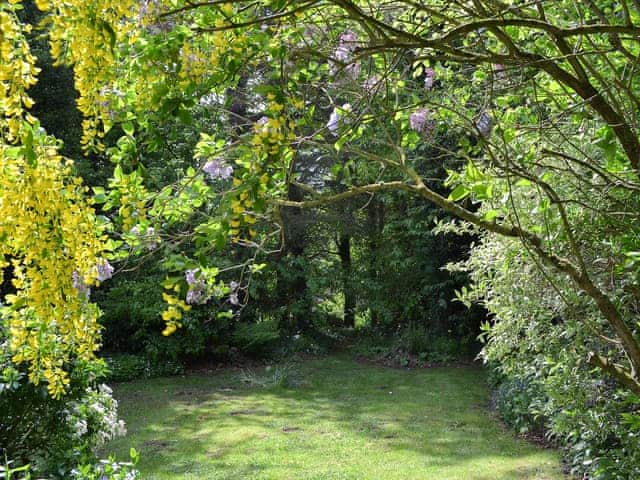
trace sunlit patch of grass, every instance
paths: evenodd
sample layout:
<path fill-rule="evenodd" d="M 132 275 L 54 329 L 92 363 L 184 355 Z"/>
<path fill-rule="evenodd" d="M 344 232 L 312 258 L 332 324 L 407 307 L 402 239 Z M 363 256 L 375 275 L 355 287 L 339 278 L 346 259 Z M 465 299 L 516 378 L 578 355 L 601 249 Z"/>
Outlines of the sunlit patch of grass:
<path fill-rule="evenodd" d="M 128 424 L 129 435 L 110 444 L 108 450 L 124 457 L 131 445 L 141 453 L 140 469 L 145 480 L 260 479 L 511 480 L 561 480 L 558 454 L 515 438 L 494 419 L 488 410 L 488 393 L 482 371 L 475 367 L 404 371 L 359 364 L 342 357 L 330 357 L 289 367 L 301 381 L 291 384 L 248 382 L 238 373 L 147 380 L 118 385 L 115 390 L 122 416 Z M 253 376 L 270 375 L 270 371 L 255 371 Z"/>

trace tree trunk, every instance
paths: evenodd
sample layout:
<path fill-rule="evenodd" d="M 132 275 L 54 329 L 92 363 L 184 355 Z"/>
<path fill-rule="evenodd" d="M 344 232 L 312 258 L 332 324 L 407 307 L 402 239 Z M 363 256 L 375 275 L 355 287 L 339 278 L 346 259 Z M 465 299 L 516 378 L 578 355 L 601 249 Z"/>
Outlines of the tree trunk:
<path fill-rule="evenodd" d="M 377 284 L 380 276 L 379 251 L 382 240 L 382 233 L 384 225 L 384 205 L 374 196 L 369 203 L 367 212 L 368 216 L 369 247 L 370 253 L 368 256 L 370 260 L 369 271 L 373 282 Z M 380 315 L 374 303 L 370 307 L 370 319 L 372 326 L 376 327 L 380 322 Z"/>
<path fill-rule="evenodd" d="M 352 283 L 351 237 L 347 234 L 341 234 L 338 243 L 338 250 L 341 262 L 342 270 L 342 277 L 344 300 L 344 309 L 343 318 L 345 327 L 355 327 L 356 298 Z"/>
<path fill-rule="evenodd" d="M 311 303 L 308 297 L 306 274 L 303 266 L 305 262 L 299 261 L 304 257 L 306 242 L 306 230 L 303 210 L 298 207 L 285 207 L 282 211 L 282 226 L 284 234 L 284 243 L 279 259 L 280 266 L 277 281 L 277 303 L 285 308 L 285 318 L 282 319 L 284 328 L 292 333 L 309 330 L 310 325 L 308 316 L 311 309 Z M 291 183 L 288 190 L 288 200 L 299 201 L 304 198 L 303 192 Z"/>

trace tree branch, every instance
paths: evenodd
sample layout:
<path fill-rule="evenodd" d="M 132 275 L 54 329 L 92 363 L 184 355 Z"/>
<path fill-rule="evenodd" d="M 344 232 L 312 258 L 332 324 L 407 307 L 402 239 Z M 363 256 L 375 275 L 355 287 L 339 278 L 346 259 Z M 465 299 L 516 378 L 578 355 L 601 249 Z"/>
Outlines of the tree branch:
<path fill-rule="evenodd" d="M 628 387 L 637 394 L 640 394 L 640 382 L 620 366 L 611 362 L 602 356 L 591 351 L 588 356 L 588 363 L 594 367 L 598 368 Z"/>
<path fill-rule="evenodd" d="M 318 195 L 316 199 L 312 200 L 295 201 L 280 199 L 274 199 L 271 203 L 278 206 L 301 208 L 312 208 L 325 206 L 367 193 L 373 193 L 388 190 L 401 190 L 413 192 L 416 188 L 411 185 L 401 181 L 395 181 L 393 182 L 379 183 L 356 187 L 352 187 L 347 191 L 333 195 Z"/>

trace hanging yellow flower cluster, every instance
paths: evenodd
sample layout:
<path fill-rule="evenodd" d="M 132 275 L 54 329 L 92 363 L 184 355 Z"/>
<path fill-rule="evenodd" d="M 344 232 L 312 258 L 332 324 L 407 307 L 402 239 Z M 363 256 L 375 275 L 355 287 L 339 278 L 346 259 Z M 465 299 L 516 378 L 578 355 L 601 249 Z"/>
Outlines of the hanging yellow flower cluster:
<path fill-rule="evenodd" d="M 11 266 L 11 278 L 15 293 L 6 296 L 2 314 L 8 330 L 9 347 L 16 363 L 29 363 L 29 378 L 34 384 L 46 379 L 51 396 L 60 397 L 68 380 L 67 363 L 75 358 L 90 360 L 99 345 L 98 308 L 88 302 L 88 289 L 104 278 L 100 270 L 108 264 L 100 258 L 105 249 L 105 240 L 93 210 L 86 199 L 86 189 L 77 178 L 72 177 L 71 162 L 59 156 L 54 139 L 23 123 L 19 147 L 0 144 L 0 254 L 2 266 Z"/>
<path fill-rule="evenodd" d="M 229 223 L 230 228 L 229 232 L 233 243 L 238 243 L 246 240 L 243 236 L 253 239 L 257 234 L 255 227 L 257 220 L 255 209 L 257 203 L 264 203 L 268 191 L 274 184 L 273 176 L 276 171 L 286 169 L 289 161 L 293 154 L 292 143 L 295 139 L 295 122 L 287 119 L 285 106 L 275 101 L 273 94 L 267 94 L 268 105 L 266 110 L 270 116 L 264 116 L 253 125 L 253 134 L 250 140 L 251 151 L 247 159 L 239 159 L 238 164 L 246 168 L 245 179 L 234 177 L 233 182 L 235 195 L 230 202 L 231 209 Z"/>
<path fill-rule="evenodd" d="M 136 0 L 58 0 L 38 0 L 37 4 L 40 9 L 48 12 L 48 31 L 52 56 L 59 63 L 74 65 L 75 86 L 79 93 L 78 107 L 84 116 L 82 143 L 86 149 L 104 149 L 100 139 L 105 133 L 100 124 L 100 119 L 109 115 L 104 99 L 105 93 L 115 81 L 117 74 L 117 47 L 124 38 L 133 43 L 136 38 L 136 25 L 132 20 L 138 13 L 142 3 Z"/>
<path fill-rule="evenodd" d="M 106 249 L 106 240 L 80 180 L 72 175 L 72 163 L 59 155 L 57 141 L 46 134 L 26 111 L 33 103 L 25 91 L 35 82 L 37 71 L 24 34 L 29 29 L 17 20 L 18 1 L 13 0 L 11 4 L 0 6 L 0 149 L 0 281 L 5 275 L 10 277 L 13 292 L 0 299 L 0 332 L 5 337 L 14 362 L 28 364 L 29 380 L 35 384 L 46 381 L 49 393 L 54 397 L 62 396 L 69 381 L 69 364 L 76 359 L 91 360 L 99 345 L 98 308 L 88 301 L 89 288 L 111 275 L 111 266 L 101 257 Z"/>
<path fill-rule="evenodd" d="M 6 4 L 0 4 L 0 112 L 0 131 L 2 138 L 11 142 L 17 139 L 20 124 L 24 116 L 24 109 L 33 106 L 33 101 L 27 93 L 28 88 L 36 82 L 36 76 L 39 71 L 35 66 L 35 59 L 30 50 L 24 35 L 29 28 L 19 23 L 16 13 L 19 6 L 19 1 L 14 0 Z M 27 115 L 27 119 L 33 123 L 33 117 Z"/>

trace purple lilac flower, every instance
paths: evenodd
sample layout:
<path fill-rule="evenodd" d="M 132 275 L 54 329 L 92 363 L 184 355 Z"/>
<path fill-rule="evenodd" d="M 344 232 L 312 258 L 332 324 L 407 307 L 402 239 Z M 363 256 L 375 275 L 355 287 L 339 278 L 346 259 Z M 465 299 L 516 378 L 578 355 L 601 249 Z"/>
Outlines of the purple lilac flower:
<path fill-rule="evenodd" d="M 148 250 L 155 250 L 158 246 L 159 244 L 158 240 L 160 239 L 156 235 L 155 229 L 152 227 L 148 227 L 145 233 L 145 245 Z"/>
<path fill-rule="evenodd" d="M 202 304 L 207 302 L 208 298 L 203 290 L 188 290 L 186 297 L 186 303 L 191 304 Z"/>
<path fill-rule="evenodd" d="M 109 279 L 113 276 L 114 269 L 107 260 L 104 260 L 96 266 L 97 272 L 97 277 L 98 281 L 102 282 Z"/>
<path fill-rule="evenodd" d="M 159 0 L 142 0 L 140 7 L 139 15 L 141 19 L 148 14 L 157 14 L 159 11 L 161 6 Z"/>
<path fill-rule="evenodd" d="M 207 293 L 207 286 L 206 281 L 202 275 L 197 279 L 196 276 L 200 269 L 190 269 L 185 272 L 185 277 L 186 281 L 189 286 L 189 289 L 186 296 L 186 302 L 189 304 L 205 304 L 209 297 Z"/>
<path fill-rule="evenodd" d="M 357 42 L 358 38 L 355 32 L 348 30 L 339 35 L 339 44 L 332 56 L 332 58 L 329 62 L 330 68 L 330 72 L 333 74 L 337 73 L 339 65 L 336 65 L 335 59 L 340 64 L 349 64 L 345 67 L 346 73 L 352 78 L 357 78 L 360 71 L 360 65 L 355 62 L 349 63 L 352 54 L 357 47 Z"/>
<path fill-rule="evenodd" d="M 239 287 L 239 282 L 233 281 L 231 281 L 229 285 L 229 288 L 233 291 L 237 290 Z"/>
<path fill-rule="evenodd" d="M 235 306 L 239 305 L 240 302 L 239 301 L 238 294 L 234 292 L 229 296 L 229 300 L 231 304 Z"/>
<path fill-rule="evenodd" d="M 435 126 L 435 122 L 430 119 L 430 112 L 428 108 L 422 108 L 417 110 L 411 114 L 409 119 L 411 128 L 415 131 L 424 135 L 428 135 L 434 130 Z"/>
<path fill-rule="evenodd" d="M 196 282 L 195 274 L 200 270 L 198 269 L 190 269 L 185 272 L 185 277 L 186 281 L 189 286 L 193 286 Z"/>
<path fill-rule="evenodd" d="M 425 72 L 425 78 L 424 83 L 425 89 L 429 90 L 433 88 L 435 79 L 436 77 L 436 73 L 434 69 L 430 68 L 426 68 L 424 74 Z"/>
<path fill-rule="evenodd" d="M 228 179 L 232 176 L 233 172 L 233 167 L 225 163 L 219 159 L 214 159 L 209 161 L 202 167 L 203 171 L 209 175 L 213 179 Z"/>
<path fill-rule="evenodd" d="M 72 274 L 72 285 L 78 292 L 81 296 L 85 296 L 88 298 L 90 295 L 90 289 L 86 283 L 85 283 L 83 278 L 78 271 L 79 270 L 75 270 Z"/>
<path fill-rule="evenodd" d="M 327 127 L 329 130 L 334 136 L 337 135 L 338 129 L 338 124 L 340 119 L 340 115 L 337 108 L 334 108 L 334 109 L 330 115 L 329 122 L 328 120 Z"/>
<path fill-rule="evenodd" d="M 358 63 L 349 63 L 345 68 L 345 70 L 348 76 L 353 79 L 357 79 L 361 69 L 361 65 Z"/>
<path fill-rule="evenodd" d="M 358 37 L 356 33 L 350 30 L 347 30 L 340 35 L 339 40 L 341 44 L 353 51 L 356 47 L 356 42 L 358 41 Z"/>
<path fill-rule="evenodd" d="M 340 45 L 335 51 L 333 57 L 335 59 L 345 63 L 349 60 L 351 53 L 351 52 L 347 47 Z"/>
<path fill-rule="evenodd" d="M 377 87 L 380 82 L 380 80 L 378 76 L 374 75 L 366 79 L 362 86 L 365 91 L 369 94 L 370 94 L 374 93 Z"/>
<path fill-rule="evenodd" d="M 491 116 L 486 112 L 482 112 L 478 119 L 476 121 L 475 125 L 478 131 L 483 137 L 487 137 L 491 134 L 493 127 L 493 122 Z"/>

